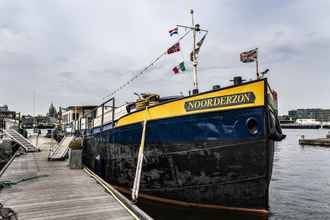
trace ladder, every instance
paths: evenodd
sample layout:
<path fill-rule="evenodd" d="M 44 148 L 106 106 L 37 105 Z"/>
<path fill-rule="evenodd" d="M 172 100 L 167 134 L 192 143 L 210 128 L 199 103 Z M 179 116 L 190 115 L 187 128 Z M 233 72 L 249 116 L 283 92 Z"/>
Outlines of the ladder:
<path fill-rule="evenodd" d="M 60 143 L 56 145 L 54 150 L 49 153 L 48 159 L 51 160 L 63 160 L 68 152 L 70 143 L 71 143 L 74 138 L 74 136 L 66 136 L 68 137 L 63 137 L 63 138 Z"/>
<path fill-rule="evenodd" d="M 26 152 L 36 152 L 40 150 L 31 142 L 31 141 L 27 139 L 19 133 L 14 129 L 5 129 L 7 130 L 3 130 L 5 134 L 9 137 L 14 141 L 20 145 Z"/>

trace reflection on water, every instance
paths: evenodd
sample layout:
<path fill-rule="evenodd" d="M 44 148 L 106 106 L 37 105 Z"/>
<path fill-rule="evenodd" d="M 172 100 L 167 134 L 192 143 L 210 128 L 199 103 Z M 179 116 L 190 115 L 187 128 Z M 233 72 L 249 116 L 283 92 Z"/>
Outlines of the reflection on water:
<path fill-rule="evenodd" d="M 313 146 L 302 146 L 298 145 L 298 140 L 302 134 L 307 138 L 315 138 L 324 137 L 329 130 L 324 129 L 312 130 L 292 130 L 288 129 L 283 132 L 287 134 L 287 138 L 276 146 L 275 151 L 275 157 L 273 173 L 273 177 L 271 183 L 270 197 L 271 201 L 271 214 L 269 219 L 330 219 L 330 148 Z"/>
<path fill-rule="evenodd" d="M 187 219 L 192 220 L 198 220 L 202 219 L 204 220 L 211 219 L 215 219 L 238 220 L 267 220 L 267 217 L 258 216 L 246 214 L 238 213 L 230 213 L 222 211 L 212 211 L 214 212 L 207 211 L 203 211 L 196 209 L 184 209 L 174 208 L 173 206 L 169 207 L 164 206 L 160 208 L 160 207 L 149 204 L 144 203 L 142 204 L 136 204 L 140 207 L 147 213 L 157 220 Z"/>
<path fill-rule="evenodd" d="M 192 211 L 168 209 L 170 212 L 163 208 L 159 210 L 151 204 L 137 204 L 144 210 L 156 219 L 186 219 L 193 220 L 201 219 L 205 220 L 210 219 L 241 220 L 259 220 L 266 219 L 270 220 L 287 219 L 330 219 L 330 148 L 313 146 L 300 146 L 297 141 L 302 134 L 307 138 L 315 138 L 324 137 L 329 130 L 320 129 L 316 130 L 299 130 L 287 129 L 283 131 L 288 137 L 276 145 L 275 152 L 273 174 L 270 189 L 270 215 L 265 218 L 253 215 L 228 213 L 223 212 L 207 213 Z"/>

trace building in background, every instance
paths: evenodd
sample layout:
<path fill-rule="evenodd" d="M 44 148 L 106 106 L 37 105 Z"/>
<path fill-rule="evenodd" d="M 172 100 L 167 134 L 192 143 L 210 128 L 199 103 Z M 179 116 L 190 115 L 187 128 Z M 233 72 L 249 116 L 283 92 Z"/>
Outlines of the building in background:
<path fill-rule="evenodd" d="M 312 109 L 301 109 L 291 110 L 288 112 L 288 116 L 291 120 L 295 121 L 298 119 L 314 119 L 318 121 L 324 122 L 325 121 L 330 121 L 330 109 L 310 108 Z"/>
<path fill-rule="evenodd" d="M 2 105 L 4 106 L 0 106 L 0 112 L 7 112 L 8 110 L 8 105 Z"/>
<path fill-rule="evenodd" d="M 30 115 L 23 115 L 21 119 L 22 128 L 26 129 L 30 129 L 34 127 L 34 117 Z"/>
<path fill-rule="evenodd" d="M 57 118 L 58 114 L 56 109 L 53 104 L 54 103 L 51 103 L 49 109 L 48 114 L 47 112 L 47 117 L 56 118 Z"/>
<path fill-rule="evenodd" d="M 0 129 L 7 129 L 13 126 L 18 124 L 17 116 L 15 111 L 10 111 L 7 105 L 2 105 L 4 106 L 0 106 Z"/>
<path fill-rule="evenodd" d="M 66 108 L 61 108 L 61 113 L 62 117 L 61 122 L 62 120 L 62 128 L 64 132 L 69 133 L 75 132 L 77 130 L 81 127 L 83 128 L 86 127 L 88 122 L 84 121 L 86 119 L 82 120 L 79 120 L 84 114 L 89 112 L 97 107 L 96 105 L 86 105 L 84 106 L 70 106 Z"/>

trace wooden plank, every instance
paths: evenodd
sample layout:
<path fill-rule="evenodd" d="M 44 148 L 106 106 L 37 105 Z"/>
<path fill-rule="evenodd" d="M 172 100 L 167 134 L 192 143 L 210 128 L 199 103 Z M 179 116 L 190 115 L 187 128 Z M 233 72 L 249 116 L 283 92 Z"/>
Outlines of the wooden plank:
<path fill-rule="evenodd" d="M 68 137 L 63 137 L 63 140 L 58 144 L 54 150 L 48 157 L 51 160 L 60 160 L 64 159 L 68 152 L 69 146 L 72 141 L 73 141 L 74 137 L 75 136 L 66 136 Z"/>
<path fill-rule="evenodd" d="M 310 145 L 323 146 L 330 147 L 330 138 L 321 138 L 317 139 L 299 139 L 299 144 L 302 145 Z"/>
<path fill-rule="evenodd" d="M 15 158 L 0 178 L 0 180 L 9 180 L 16 181 L 25 178 L 41 175 L 49 175 L 47 176 L 34 179 L 22 182 L 9 188 L 4 188 L 0 193 L 0 201 L 5 207 L 9 207 L 18 213 L 19 219 L 32 220 L 42 220 L 59 219 L 63 220 L 86 219 L 124 219 L 134 219 L 126 209 L 122 206 L 109 194 L 92 178 L 82 170 L 73 170 L 68 168 L 66 161 L 47 161 L 48 150 L 51 145 L 53 140 L 41 137 L 39 139 L 39 145 L 42 151 L 38 152 L 28 153 Z"/>

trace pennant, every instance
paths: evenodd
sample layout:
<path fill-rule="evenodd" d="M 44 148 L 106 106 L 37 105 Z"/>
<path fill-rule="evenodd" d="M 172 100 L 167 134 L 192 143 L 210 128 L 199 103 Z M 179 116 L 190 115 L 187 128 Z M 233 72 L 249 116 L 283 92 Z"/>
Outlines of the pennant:
<path fill-rule="evenodd" d="M 205 39 L 207 34 L 205 34 L 201 39 L 198 43 L 197 41 L 196 47 L 197 46 L 195 49 L 195 51 L 196 57 L 199 53 L 199 51 Z M 193 50 L 190 54 L 190 60 L 193 61 L 194 61 L 193 58 Z"/>
<path fill-rule="evenodd" d="M 177 74 L 181 72 L 184 72 L 186 69 L 184 62 L 182 62 L 178 65 L 176 66 L 171 70 L 175 73 L 173 74 Z"/>
<path fill-rule="evenodd" d="M 240 61 L 244 63 L 246 63 L 253 62 L 257 60 L 257 48 L 249 51 L 247 51 L 240 53 Z"/>
<path fill-rule="evenodd" d="M 179 42 L 175 43 L 174 45 L 167 49 L 167 54 L 171 54 L 177 52 L 181 51 L 180 50 L 180 46 Z"/>
<path fill-rule="evenodd" d="M 171 30 L 169 30 L 169 33 L 171 37 L 176 34 L 178 34 L 178 27 L 175 28 Z"/>

